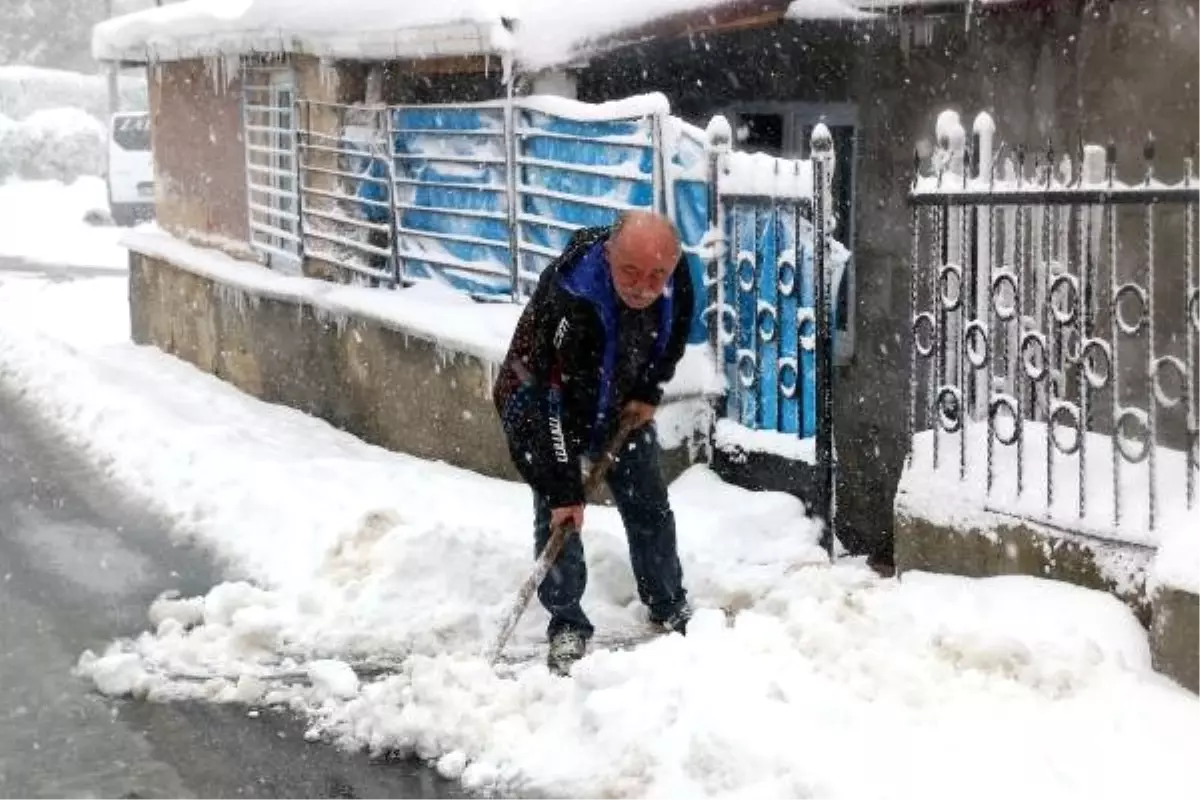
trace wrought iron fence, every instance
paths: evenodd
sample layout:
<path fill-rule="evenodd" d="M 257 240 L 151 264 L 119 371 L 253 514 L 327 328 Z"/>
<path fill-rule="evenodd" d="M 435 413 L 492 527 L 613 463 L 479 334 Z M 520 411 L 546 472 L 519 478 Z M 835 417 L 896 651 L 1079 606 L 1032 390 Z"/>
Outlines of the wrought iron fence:
<path fill-rule="evenodd" d="M 1185 156 L 1180 180 L 1168 184 L 1157 177 L 1155 144 L 1146 142 L 1140 178 L 1129 184 L 1118 179 L 1116 147 L 1086 146 L 1071 154 L 1023 151 L 993 154 L 994 122 L 980 114 L 970 140 L 956 120 L 941 120 L 933 173 L 917 178 L 912 188 L 911 376 L 909 406 L 910 462 L 979 487 L 988 508 L 1098 536 L 1151 542 L 1164 519 L 1197 508 L 1200 331 L 1200 279 L 1196 259 L 1198 185 L 1194 150 Z"/>

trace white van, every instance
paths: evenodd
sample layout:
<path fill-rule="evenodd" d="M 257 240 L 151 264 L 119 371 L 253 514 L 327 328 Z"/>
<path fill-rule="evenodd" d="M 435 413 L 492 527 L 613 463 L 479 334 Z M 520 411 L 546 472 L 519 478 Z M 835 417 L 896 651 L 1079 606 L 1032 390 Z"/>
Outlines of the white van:
<path fill-rule="evenodd" d="M 119 225 L 129 225 L 154 218 L 154 170 L 151 144 L 150 113 L 144 112 L 122 112 L 112 115 L 109 128 L 107 179 L 109 206 L 114 222 Z"/>

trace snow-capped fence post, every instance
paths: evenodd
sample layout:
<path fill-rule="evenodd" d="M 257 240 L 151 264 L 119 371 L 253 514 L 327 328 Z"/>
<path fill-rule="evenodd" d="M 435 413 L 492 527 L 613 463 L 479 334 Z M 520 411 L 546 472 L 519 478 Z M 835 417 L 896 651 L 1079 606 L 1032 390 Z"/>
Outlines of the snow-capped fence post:
<path fill-rule="evenodd" d="M 406 272 L 400 249 L 399 223 L 400 209 L 398 204 L 395 147 L 395 127 L 391 108 L 384 106 L 378 113 L 383 115 L 383 125 L 377 127 L 382 127 L 385 132 L 386 138 L 384 145 L 388 183 L 387 188 L 387 200 L 389 205 L 388 224 L 389 249 L 391 254 L 394 288 L 400 288 L 404 286 Z"/>
<path fill-rule="evenodd" d="M 506 188 L 506 205 L 508 244 L 510 256 L 511 301 L 515 303 L 521 302 L 523 296 L 520 281 L 522 259 L 520 221 L 519 170 L 519 153 L 517 132 L 518 108 L 514 99 L 515 81 L 509 80 L 507 84 L 507 95 L 503 110 L 505 174 Z"/>
<path fill-rule="evenodd" d="M 833 140 L 829 129 L 823 124 L 817 124 L 812 132 L 811 143 L 813 178 L 813 233 L 816 333 L 816 372 L 815 376 L 817 405 L 815 442 L 818 468 L 822 485 L 822 514 L 826 529 L 827 545 L 831 560 L 836 556 L 836 476 L 833 405 L 833 345 L 830 300 L 833 296 L 831 245 L 832 183 L 834 164 Z"/>
<path fill-rule="evenodd" d="M 724 277 L 722 266 L 725 254 L 725 217 L 719 195 L 719 176 L 723 160 L 730 150 L 732 139 L 731 127 L 726 117 L 718 115 L 711 119 L 706 131 L 706 151 L 708 163 L 708 185 L 707 202 L 708 232 L 707 237 L 708 251 L 706 287 L 707 330 L 715 364 L 723 363 L 723 338 L 722 333 L 725 316 Z"/>
<path fill-rule="evenodd" d="M 1141 180 L 1125 184 L 1115 177 L 1115 149 L 1079 143 L 1077 160 L 1046 147 L 1027 176 L 1025 148 L 1017 147 L 1016 168 L 996 176 L 989 118 L 976 119 L 974 147 L 964 149 L 962 180 L 955 172 L 956 120 L 945 115 L 938 120 L 941 160 L 933 177 L 916 177 L 909 199 L 913 207 L 912 345 L 909 409 L 912 435 L 908 469 L 928 470 L 932 480 L 964 485 L 947 491 L 979 491 L 981 507 L 1095 535 L 1150 541 L 1169 518 L 1196 507 L 1200 437 L 1197 369 L 1200 365 L 1200 280 L 1195 261 L 1195 231 L 1200 195 L 1190 160 L 1174 185 L 1158 180 L 1153 139 L 1145 144 Z M 938 439 L 949 433 L 961 442 L 958 469 L 938 461 Z M 1184 268 L 1168 273 L 1160 268 L 1167 258 Z M 976 418 L 979 407 L 987 408 L 986 420 Z M 1182 306 L 1167 298 L 1183 295 Z"/>
<path fill-rule="evenodd" d="M 651 131 L 652 171 L 652 196 L 653 210 L 659 213 L 673 216 L 673 210 L 669 210 L 667 203 L 667 180 L 665 162 L 663 127 L 663 117 L 662 112 L 656 111 L 649 116 Z"/>

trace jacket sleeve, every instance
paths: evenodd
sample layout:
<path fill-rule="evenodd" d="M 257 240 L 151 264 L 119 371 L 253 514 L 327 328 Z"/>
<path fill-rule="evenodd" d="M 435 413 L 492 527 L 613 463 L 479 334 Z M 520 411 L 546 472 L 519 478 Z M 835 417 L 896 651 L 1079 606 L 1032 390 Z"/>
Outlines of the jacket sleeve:
<path fill-rule="evenodd" d="M 581 379 L 580 356 L 587 340 L 589 323 L 558 291 L 550 289 L 536 324 L 537 349 L 550 355 L 549 375 L 531 385 L 530 413 L 524 439 L 530 464 L 529 481 L 534 490 L 546 497 L 552 508 L 585 503 L 578 445 L 568 433 L 571 429 L 566 416 L 564 388 L 571 381 Z"/>
<path fill-rule="evenodd" d="M 694 290 L 690 269 L 685 256 L 681 256 L 673 276 L 674 289 L 673 310 L 670 338 L 661 358 L 646 371 L 630 393 L 630 399 L 657 406 L 662 402 L 663 386 L 673 378 L 678 364 L 685 353 L 690 335 L 694 308 Z"/>

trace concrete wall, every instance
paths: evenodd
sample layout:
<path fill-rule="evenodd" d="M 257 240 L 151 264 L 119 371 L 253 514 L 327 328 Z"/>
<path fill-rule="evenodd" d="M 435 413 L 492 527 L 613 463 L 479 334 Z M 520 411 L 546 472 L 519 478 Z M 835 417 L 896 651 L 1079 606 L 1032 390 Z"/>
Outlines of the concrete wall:
<path fill-rule="evenodd" d="M 202 60 L 164 62 L 150 71 L 149 91 L 156 186 L 156 213 L 158 224 L 174 234 L 226 239 L 242 242 L 249 240 L 244 150 L 241 124 L 241 82 L 236 78 L 229 83 L 215 81 Z"/>
<path fill-rule="evenodd" d="M 810 21 L 640 45 L 594 62 L 579 75 L 579 99 L 597 101 L 644 91 L 664 91 L 676 111 L 698 124 L 743 102 L 848 103 L 857 108 L 859 121 L 856 193 L 857 239 L 851 243 L 856 259 L 856 354 L 837 376 L 840 532 L 853 551 L 891 553 L 892 506 L 907 445 L 906 414 L 895 412 L 907 403 L 909 351 L 910 212 L 905 201 L 917 143 L 932 142 L 935 114 L 948 107 L 960 110 L 968 124 L 978 110 L 993 112 L 1005 141 L 1041 148 L 1052 139 L 1060 153 L 1079 139 L 1116 143 L 1124 176 L 1140 176 L 1142 143 L 1151 128 L 1157 137 L 1163 178 L 1178 179 L 1186 146 L 1196 140 L 1200 107 L 1196 87 L 1200 67 L 1197 0 L 1121 0 L 1117 2 L 1066 1 L 988 13 L 978 4 L 969 26 L 961 16 L 931 18 L 931 42 L 917 44 L 895 21 L 854 26 Z M 1183 238 L 1163 236 L 1158 263 L 1167 264 L 1182 248 Z M 1178 271 L 1163 275 L 1159 290 L 1170 298 L 1170 281 L 1179 281 Z M 1128 258 L 1137 259 L 1138 248 L 1128 247 Z"/>
<path fill-rule="evenodd" d="M 136 251 L 131 253 L 130 296 L 132 338 L 136 343 L 156 346 L 264 401 L 286 405 L 322 419 L 373 444 L 426 459 L 439 460 L 489 476 L 518 481 L 491 398 L 495 364 L 473 355 L 448 351 L 428 339 L 367 319 L 335 319 L 310 304 L 255 295 Z M 692 463 L 686 445 L 664 454 L 664 477 L 671 481 Z"/>

